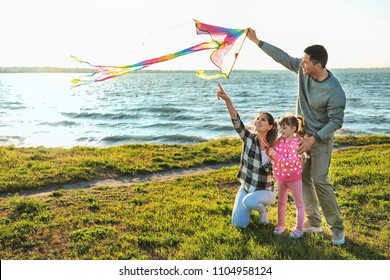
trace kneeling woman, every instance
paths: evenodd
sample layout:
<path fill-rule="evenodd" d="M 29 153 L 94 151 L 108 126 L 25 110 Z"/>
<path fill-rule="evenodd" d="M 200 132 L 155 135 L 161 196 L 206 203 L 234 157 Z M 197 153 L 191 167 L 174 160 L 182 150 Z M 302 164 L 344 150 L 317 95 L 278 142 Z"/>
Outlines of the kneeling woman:
<path fill-rule="evenodd" d="M 266 152 L 268 142 L 271 148 L 278 135 L 277 126 L 272 115 L 266 112 L 260 112 L 255 119 L 253 132 L 249 131 L 244 125 L 235 109 L 231 100 L 220 85 L 218 83 L 219 89 L 217 92 L 217 97 L 225 101 L 229 114 L 232 120 L 234 129 L 236 130 L 243 142 L 243 148 L 241 156 L 241 165 L 237 176 L 241 182 L 241 186 L 236 196 L 232 216 L 232 225 L 236 227 L 245 228 L 249 223 L 252 210 L 259 211 L 259 223 L 264 224 L 268 224 L 268 213 L 267 206 L 271 205 L 276 198 L 274 187 L 272 168 L 272 164 Z"/>

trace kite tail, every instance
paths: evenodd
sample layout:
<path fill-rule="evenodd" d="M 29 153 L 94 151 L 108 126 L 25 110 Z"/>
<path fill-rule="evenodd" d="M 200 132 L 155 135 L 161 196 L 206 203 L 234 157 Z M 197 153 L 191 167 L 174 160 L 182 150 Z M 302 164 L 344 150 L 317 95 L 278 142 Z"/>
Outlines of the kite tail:
<path fill-rule="evenodd" d="M 228 76 L 224 73 L 216 74 L 212 75 L 208 75 L 204 72 L 206 71 L 201 70 L 199 71 L 197 71 L 196 74 L 198 77 L 203 79 L 210 80 L 220 78 L 228 78 Z"/>
<path fill-rule="evenodd" d="M 71 80 L 72 84 L 71 88 L 96 82 L 100 82 L 137 71 L 147 67 L 153 64 L 162 62 L 195 52 L 210 49 L 215 49 L 219 47 L 218 43 L 214 41 L 210 42 L 205 42 L 182 50 L 174 53 L 168 54 L 155 58 L 149 59 L 139 62 L 135 64 L 123 66 L 114 66 L 94 65 L 86 61 L 80 60 L 74 56 L 70 56 L 81 64 L 86 64 L 92 67 L 96 68 L 97 71 L 91 74 L 86 75 L 82 78 L 78 78 Z"/>

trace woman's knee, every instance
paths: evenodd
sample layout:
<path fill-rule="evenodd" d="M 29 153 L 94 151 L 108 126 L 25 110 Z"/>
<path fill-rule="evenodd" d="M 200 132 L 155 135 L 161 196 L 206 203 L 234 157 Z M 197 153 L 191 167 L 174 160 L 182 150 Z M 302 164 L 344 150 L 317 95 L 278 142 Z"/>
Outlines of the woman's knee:
<path fill-rule="evenodd" d="M 248 213 L 233 213 L 232 218 L 232 226 L 235 227 L 240 228 L 244 228 L 248 226 L 250 221 L 250 212 L 248 216 Z"/>
<path fill-rule="evenodd" d="M 237 221 L 232 221 L 232 226 L 238 228 L 242 229 L 247 227 L 249 225 L 249 221 L 248 223 L 241 223 Z"/>
<path fill-rule="evenodd" d="M 254 198 L 250 196 L 246 196 L 246 198 L 245 196 L 242 202 L 245 207 L 250 210 L 257 210 L 258 207 L 259 209 L 259 204 L 261 204 L 260 202 L 253 199 Z"/>
<path fill-rule="evenodd" d="M 275 192 L 273 192 L 265 190 L 261 190 L 247 195 L 243 198 L 242 202 L 246 208 L 251 210 L 266 211 L 266 206 L 268 206 L 272 204 L 275 199 Z"/>

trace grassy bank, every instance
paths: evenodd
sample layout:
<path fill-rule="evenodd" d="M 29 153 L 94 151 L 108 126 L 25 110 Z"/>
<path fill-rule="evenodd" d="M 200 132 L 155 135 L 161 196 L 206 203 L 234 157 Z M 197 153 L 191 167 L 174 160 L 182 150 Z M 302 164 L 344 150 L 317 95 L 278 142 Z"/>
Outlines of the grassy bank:
<path fill-rule="evenodd" d="M 222 169 L 205 174 L 166 181 L 140 184 L 129 187 L 103 187 L 81 190 L 58 190 L 44 196 L 24 197 L 15 196 L 0 199 L 0 259 L 365 259 L 390 259 L 390 165 L 388 159 L 390 155 L 390 137 L 386 136 L 337 137 L 337 146 L 354 146 L 334 152 L 331 170 L 331 177 L 345 222 L 347 237 L 346 244 L 340 247 L 331 245 L 329 227 L 323 234 L 308 234 L 299 240 L 291 240 L 288 235 L 274 236 L 272 231 L 277 219 L 276 201 L 270 208 L 270 225 L 263 226 L 257 225 L 258 213 L 253 213 L 250 227 L 243 230 L 232 228 L 230 222 L 233 203 L 238 184 L 235 177 L 238 170 L 237 166 Z M 194 145 L 131 145 L 108 148 L 85 148 L 77 147 L 72 149 L 20 148 L 0 147 L 1 163 L 0 183 L 3 193 L 15 192 L 25 189 L 44 188 L 50 185 L 95 178 L 116 177 L 125 174 L 145 173 L 212 163 L 237 162 L 242 144 L 236 139 L 221 139 Z M 289 226 L 294 226 L 294 210 L 290 202 L 287 219 Z"/>
<path fill-rule="evenodd" d="M 178 168 L 186 168 L 196 166 L 229 162 L 238 162 L 241 146 L 239 139 L 233 138 L 229 139 L 221 139 L 199 144 L 187 145 L 151 145 L 143 144 L 125 145 L 105 148 L 87 147 L 75 147 L 70 149 L 62 148 L 26 148 L 0 147 L 0 194 L 13 193 L 23 190 L 30 190 L 43 189 L 50 186 L 94 179 L 114 178 L 124 175 L 134 175 L 145 174 Z"/>

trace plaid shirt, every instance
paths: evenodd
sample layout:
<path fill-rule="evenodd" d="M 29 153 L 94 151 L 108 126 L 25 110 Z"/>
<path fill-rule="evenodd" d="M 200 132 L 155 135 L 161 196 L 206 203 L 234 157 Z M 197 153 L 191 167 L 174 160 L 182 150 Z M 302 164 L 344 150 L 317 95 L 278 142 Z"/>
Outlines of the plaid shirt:
<path fill-rule="evenodd" d="M 239 171 L 237 176 L 247 192 L 252 191 L 253 187 L 255 187 L 253 191 L 262 190 L 274 191 L 274 183 L 272 169 L 272 164 L 269 158 L 266 162 L 262 162 L 261 149 L 259 140 L 256 134 L 251 133 L 244 125 L 239 116 L 236 119 L 232 119 L 233 126 L 243 141 L 243 150 L 241 156 L 241 162 Z"/>

